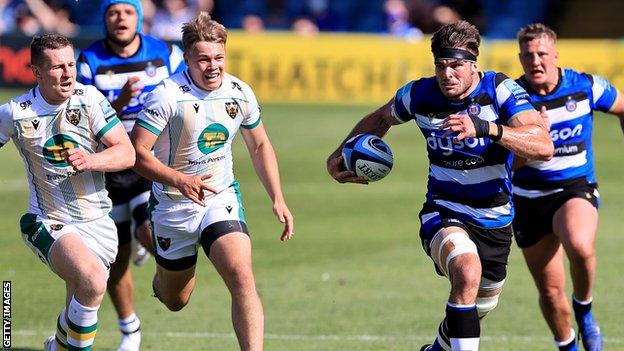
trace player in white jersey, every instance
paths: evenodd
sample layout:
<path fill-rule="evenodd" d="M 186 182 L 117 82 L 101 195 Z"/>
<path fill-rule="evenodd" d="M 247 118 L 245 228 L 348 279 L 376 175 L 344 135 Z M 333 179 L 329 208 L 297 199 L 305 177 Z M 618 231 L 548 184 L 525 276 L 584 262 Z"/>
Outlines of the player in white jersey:
<path fill-rule="evenodd" d="M 143 18 L 140 0 L 103 0 L 100 6 L 100 14 L 103 19 L 105 38 L 99 40 L 82 50 L 78 62 L 78 80 L 85 84 L 93 85 L 108 98 L 127 132 L 131 132 L 146 95 L 152 90 L 165 78 L 185 68 L 181 49 L 158 39 L 141 33 Z M 147 207 L 151 186 L 151 182 L 129 169 L 124 171 L 106 173 L 106 187 L 113 204 L 111 215 L 117 227 L 119 242 L 117 258 L 111 268 L 108 284 L 108 291 L 117 315 L 121 339 L 117 351 L 139 351 L 141 342 L 141 322 L 133 305 L 134 283 L 129 265 L 130 257 L 134 256 L 134 264 L 139 265 L 146 261 L 152 250 L 152 237 L 148 218 Z"/>
<path fill-rule="evenodd" d="M 188 303 L 195 284 L 195 268 L 199 244 L 222 277 L 232 296 L 232 319 L 241 350 L 262 350 L 264 322 L 262 305 L 256 290 L 251 261 L 251 244 L 245 220 L 238 184 L 233 174 L 231 144 L 236 132 L 240 130 L 251 156 L 255 168 L 273 203 L 273 212 L 284 225 L 281 240 L 289 240 L 293 234 L 293 218 L 282 195 L 277 160 L 260 118 L 260 110 L 253 92 L 245 83 L 225 73 L 227 31 L 222 25 L 210 19 L 208 13 L 202 11 L 195 20 L 183 26 L 184 54 L 188 69 L 164 80 L 148 97 L 133 131 L 133 141 L 138 156 L 135 170 L 153 182 L 150 217 L 155 238 L 155 254 L 157 270 L 153 283 L 155 295 L 172 311 L 180 310 Z"/>
<path fill-rule="evenodd" d="M 122 170 L 133 166 L 135 159 L 131 143 L 123 127 L 109 103 L 97 89 L 77 83 L 73 45 L 64 37 L 52 34 L 33 38 L 31 45 L 32 70 L 39 84 L 27 93 L 11 100 L 0 107 L 0 146 L 12 139 L 23 159 L 29 184 L 30 200 L 28 212 L 20 219 L 22 237 L 31 250 L 55 273 L 65 281 L 67 289 L 66 303 L 58 318 L 56 336 L 51 336 L 45 343 L 46 350 L 91 350 L 97 327 L 97 312 L 105 292 L 108 270 L 116 255 L 117 237 L 115 225 L 109 215 L 111 204 L 104 186 L 104 172 Z"/>

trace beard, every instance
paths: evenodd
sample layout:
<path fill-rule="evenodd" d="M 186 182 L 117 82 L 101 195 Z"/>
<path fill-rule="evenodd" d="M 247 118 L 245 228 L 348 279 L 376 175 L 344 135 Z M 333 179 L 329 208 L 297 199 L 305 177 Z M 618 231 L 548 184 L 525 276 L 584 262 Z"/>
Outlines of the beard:
<path fill-rule="evenodd" d="M 115 45 L 123 47 L 127 46 L 132 43 L 138 34 L 136 33 L 128 40 L 121 40 L 112 36 L 108 34 L 107 35 L 106 37 L 107 39 L 108 40 Z"/>

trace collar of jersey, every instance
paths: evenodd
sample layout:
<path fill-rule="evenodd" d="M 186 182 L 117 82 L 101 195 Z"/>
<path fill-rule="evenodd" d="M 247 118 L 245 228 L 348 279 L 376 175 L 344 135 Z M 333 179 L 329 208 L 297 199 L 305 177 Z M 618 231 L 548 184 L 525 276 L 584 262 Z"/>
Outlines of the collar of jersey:
<path fill-rule="evenodd" d="M 221 86 L 218 89 L 210 91 L 204 90 L 199 87 L 195 84 L 191 78 L 187 67 L 184 71 L 184 74 L 192 90 L 197 94 L 203 98 L 212 97 L 220 95 L 224 90 L 226 86 L 229 86 L 230 82 L 229 76 L 224 72 L 224 74 Z"/>

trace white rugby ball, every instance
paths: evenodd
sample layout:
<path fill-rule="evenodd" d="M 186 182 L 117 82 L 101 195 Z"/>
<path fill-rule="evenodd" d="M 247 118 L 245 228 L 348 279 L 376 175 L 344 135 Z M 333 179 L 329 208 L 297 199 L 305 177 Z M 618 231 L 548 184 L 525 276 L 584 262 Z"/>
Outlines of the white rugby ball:
<path fill-rule="evenodd" d="M 371 182 L 380 180 L 388 175 L 393 165 L 393 155 L 391 149 L 382 139 L 375 135 L 367 134 L 360 134 L 348 140 L 345 144 L 342 150 L 342 154 L 345 164 L 346 169 L 354 172 L 359 176 Z"/>

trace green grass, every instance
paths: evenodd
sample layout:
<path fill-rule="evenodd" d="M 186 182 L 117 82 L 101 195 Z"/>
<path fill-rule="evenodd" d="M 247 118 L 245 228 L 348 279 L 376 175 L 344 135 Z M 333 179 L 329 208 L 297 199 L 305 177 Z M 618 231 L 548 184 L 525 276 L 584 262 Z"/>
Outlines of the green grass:
<path fill-rule="evenodd" d="M 422 137 L 413 123 L 393 128 L 387 138 L 396 156 L 395 167 L 387 179 L 367 186 L 337 184 L 325 172 L 325 158 L 369 107 L 265 105 L 263 109 L 264 120 L 279 157 L 284 191 L 296 221 L 296 238 L 286 244 L 279 241 L 281 227 L 272 214 L 270 201 L 252 170 L 249 158 L 240 139 L 235 144 L 235 172 L 240 180 L 254 246 L 254 268 L 266 315 L 266 350 L 337 350 L 414 350 L 433 338 L 448 295 L 448 282 L 434 274 L 432 265 L 419 244 L 417 215 L 424 197 L 427 165 Z M 13 348 L 26 350 L 41 349 L 41 342 L 52 333 L 64 296 L 63 284 L 29 251 L 20 238 L 17 221 L 27 207 L 27 193 L 22 163 L 12 145 L 6 145 L 0 152 L 0 214 L 0 279 L 13 281 L 12 308 Z M 136 308 L 142 320 L 143 350 L 236 350 L 237 345 L 232 333 L 227 290 L 207 260 L 204 256 L 198 261 L 197 285 L 190 303 L 182 312 L 170 313 L 149 294 L 154 260 L 140 268 L 133 267 L 136 289 Z M 599 263 L 595 292 L 595 310 L 607 339 L 606 350 L 624 350 L 622 318 L 623 305 L 619 293 L 624 290 L 624 281 L 621 277 L 621 251 L 624 241 L 621 231 L 624 190 L 619 181 L 622 170 L 622 135 L 615 118 L 598 115 L 596 119 L 595 142 L 598 174 L 602 196 L 601 221 L 597 243 Z M 498 308 L 483 323 L 482 350 L 554 350 L 550 334 L 538 309 L 535 289 L 518 249 L 514 245 L 510 262 L 508 280 Z M 100 311 L 100 325 L 96 345 L 96 350 L 114 350 L 119 338 L 113 309 L 107 297 Z"/>

